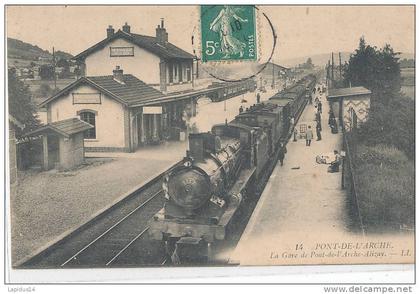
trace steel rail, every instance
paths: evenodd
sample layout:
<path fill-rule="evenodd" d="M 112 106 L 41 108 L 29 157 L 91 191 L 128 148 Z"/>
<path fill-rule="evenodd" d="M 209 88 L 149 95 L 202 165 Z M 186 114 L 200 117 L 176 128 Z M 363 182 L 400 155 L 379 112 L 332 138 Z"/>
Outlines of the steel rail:
<path fill-rule="evenodd" d="M 164 190 L 160 190 L 154 194 L 140 205 L 133 210 L 132 211 L 117 222 L 92 241 L 81 249 L 75 254 L 59 266 L 63 267 L 64 266 L 83 252 L 88 248 L 95 243 L 100 239 L 106 235 L 117 226 L 129 217 L 139 209 L 143 207 L 149 202 L 162 192 Z"/>
<path fill-rule="evenodd" d="M 148 231 L 150 227 L 148 225 L 145 229 L 134 238 L 122 249 L 111 259 L 106 263 L 106 266 L 108 266 L 121 254 L 133 243 L 139 238 L 147 231 Z"/>

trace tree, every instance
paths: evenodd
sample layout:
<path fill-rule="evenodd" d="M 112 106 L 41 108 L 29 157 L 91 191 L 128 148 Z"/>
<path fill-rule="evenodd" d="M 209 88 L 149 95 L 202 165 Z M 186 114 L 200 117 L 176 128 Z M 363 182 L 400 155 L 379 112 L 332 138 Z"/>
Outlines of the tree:
<path fill-rule="evenodd" d="M 44 98 L 47 97 L 49 97 L 53 91 L 49 85 L 46 83 L 44 83 L 40 85 L 39 92 L 40 96 Z"/>
<path fill-rule="evenodd" d="M 363 86 L 371 90 L 373 94 L 371 102 L 373 109 L 380 101 L 385 104 L 389 103 L 391 98 L 399 92 L 401 87 L 400 67 L 398 61 L 398 54 L 393 51 L 392 47 L 388 43 L 383 49 L 378 49 L 374 46 L 367 45 L 363 36 L 360 38 L 359 47 L 350 57 L 348 65 L 344 72 L 344 78 L 347 85 L 351 84 L 353 86 Z"/>
<path fill-rule="evenodd" d="M 344 68 L 344 76 L 346 83 L 355 86 L 364 86 L 372 91 L 371 103 L 371 107 L 369 111 L 369 119 L 357 130 L 358 140 L 369 145 L 384 144 L 394 146 L 403 151 L 412 159 L 414 156 L 414 101 L 413 101 L 400 92 L 401 82 L 400 66 L 398 60 L 398 54 L 394 52 L 391 46 L 387 44 L 381 50 L 367 44 L 362 36 L 359 43 L 359 47 Z"/>
<path fill-rule="evenodd" d="M 61 58 L 57 61 L 56 65 L 57 67 L 61 67 L 68 68 L 69 66 L 69 64 L 67 60 L 62 58 Z"/>
<path fill-rule="evenodd" d="M 16 134 L 18 138 L 24 133 L 31 130 L 37 128 L 40 124 L 36 114 L 37 110 L 35 105 L 31 102 L 31 94 L 28 86 L 26 85 L 16 77 L 16 73 L 14 69 L 8 69 L 8 92 L 9 114 L 10 114 L 25 125 L 25 129 L 22 131 L 19 129 Z"/>
<path fill-rule="evenodd" d="M 309 69 L 312 69 L 314 66 L 313 62 L 312 64 L 312 59 L 309 57 L 306 62 L 305 67 Z"/>
<path fill-rule="evenodd" d="M 50 80 L 54 78 L 54 70 L 52 65 L 41 65 L 40 69 L 39 74 L 41 78 L 41 79 L 46 80 Z"/>
<path fill-rule="evenodd" d="M 403 68 L 414 68 L 415 66 L 415 60 L 413 59 L 409 59 L 403 58 L 405 59 L 400 60 L 400 67 Z"/>

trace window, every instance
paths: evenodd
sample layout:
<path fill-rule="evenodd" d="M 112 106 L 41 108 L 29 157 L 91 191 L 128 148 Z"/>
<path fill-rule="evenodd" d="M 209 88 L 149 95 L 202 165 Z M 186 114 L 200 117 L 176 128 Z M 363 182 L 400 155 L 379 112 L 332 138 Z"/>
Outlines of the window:
<path fill-rule="evenodd" d="M 96 139 L 96 125 L 95 118 L 96 120 L 95 113 L 86 111 L 80 113 L 80 119 L 94 126 L 94 128 L 89 129 L 84 132 L 84 138 L 87 139 Z"/>
<path fill-rule="evenodd" d="M 183 69 L 182 64 L 178 64 L 179 78 L 179 82 L 182 82 L 183 80 Z"/>
<path fill-rule="evenodd" d="M 186 69 L 186 74 L 188 83 L 190 80 L 191 82 L 191 68 L 189 65 Z"/>
<path fill-rule="evenodd" d="M 171 63 L 169 63 L 168 66 L 169 79 L 169 83 L 173 83 L 173 64 Z"/>

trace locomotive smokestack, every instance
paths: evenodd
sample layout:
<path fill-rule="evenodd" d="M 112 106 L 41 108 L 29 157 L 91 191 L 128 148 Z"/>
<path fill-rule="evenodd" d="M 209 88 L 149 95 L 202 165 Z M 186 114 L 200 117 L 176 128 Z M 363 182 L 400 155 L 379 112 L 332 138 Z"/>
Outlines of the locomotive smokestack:
<path fill-rule="evenodd" d="M 204 140 L 203 136 L 200 135 L 202 134 L 190 134 L 189 137 L 189 155 L 196 161 L 203 161 L 204 157 Z"/>

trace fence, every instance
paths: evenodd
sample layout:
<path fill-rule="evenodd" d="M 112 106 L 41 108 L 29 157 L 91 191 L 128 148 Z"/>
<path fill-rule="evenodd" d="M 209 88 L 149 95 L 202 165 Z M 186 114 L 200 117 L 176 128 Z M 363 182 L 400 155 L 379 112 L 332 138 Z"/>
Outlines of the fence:
<path fill-rule="evenodd" d="M 362 214 L 361 216 L 360 210 L 359 199 L 356 187 L 354 176 L 354 172 L 352 156 L 349 145 L 348 140 L 349 135 L 344 130 L 343 135 L 343 146 L 345 151 L 345 155 L 343 160 L 342 175 L 342 188 L 346 188 L 349 200 L 350 208 L 353 218 L 354 216 L 354 221 L 358 223 L 362 232 L 364 237 L 366 233 L 365 223 L 364 225 Z"/>

